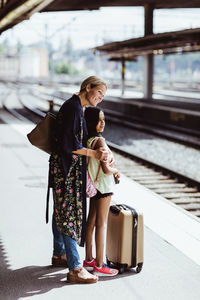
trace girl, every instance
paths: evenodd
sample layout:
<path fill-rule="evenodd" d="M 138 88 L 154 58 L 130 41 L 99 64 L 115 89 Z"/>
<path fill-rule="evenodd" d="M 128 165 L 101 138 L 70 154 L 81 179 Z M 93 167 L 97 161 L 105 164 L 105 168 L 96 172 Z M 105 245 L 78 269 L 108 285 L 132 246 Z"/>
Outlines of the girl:
<path fill-rule="evenodd" d="M 101 162 L 94 158 L 90 158 L 88 162 L 88 171 L 92 180 L 95 181 L 97 176 L 97 194 L 90 199 L 90 206 L 86 229 L 86 256 L 83 265 L 88 271 L 93 271 L 93 274 L 101 276 L 114 276 L 118 274 L 118 270 L 109 268 L 103 261 L 104 240 L 105 226 L 107 221 L 112 193 L 112 185 L 114 182 L 114 176 L 119 179 L 120 175 L 113 163 L 105 162 Z M 109 151 L 110 162 L 113 158 L 112 153 L 106 144 L 105 140 L 101 134 L 104 130 L 105 125 L 104 114 L 99 108 L 93 107 L 88 107 L 85 111 L 85 118 L 88 131 L 88 137 L 87 146 L 88 148 L 97 149 L 102 147 Z M 96 260 L 92 257 L 92 239 L 94 228 L 95 227 L 96 256 Z"/>

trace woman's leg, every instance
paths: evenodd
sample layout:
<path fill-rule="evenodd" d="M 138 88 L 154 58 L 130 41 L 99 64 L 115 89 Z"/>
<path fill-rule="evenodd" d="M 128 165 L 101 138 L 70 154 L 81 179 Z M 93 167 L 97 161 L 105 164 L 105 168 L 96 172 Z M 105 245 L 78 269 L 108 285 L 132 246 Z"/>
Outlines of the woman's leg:
<path fill-rule="evenodd" d="M 80 283 L 93 283 L 97 282 L 98 278 L 98 276 L 90 274 L 87 270 L 82 267 L 81 264 L 79 254 L 77 250 L 77 245 L 75 240 L 68 236 L 63 234 L 63 238 L 65 246 L 67 256 L 68 260 L 69 273 L 67 275 L 67 279 L 69 282 Z"/>
<path fill-rule="evenodd" d="M 66 260 L 66 258 L 65 247 L 62 235 L 60 231 L 58 230 L 54 216 L 54 214 L 53 213 L 52 219 L 52 223 L 53 241 L 53 258 L 56 258 L 54 259 L 61 257 L 61 258 Z M 56 200 L 55 191 L 53 189 L 53 195 L 54 203 Z"/>
<path fill-rule="evenodd" d="M 97 204 L 98 200 L 94 199 L 90 199 L 90 205 L 88 217 L 86 227 L 86 241 L 85 239 L 86 245 L 85 259 L 86 261 L 90 261 L 93 259 L 92 250 L 92 246 L 93 234 L 96 221 L 96 216 Z"/>
<path fill-rule="evenodd" d="M 57 229 L 57 226 L 53 215 L 52 222 L 53 239 L 53 256 L 57 256 L 57 257 L 65 255 L 65 247 L 63 239 L 61 232 Z"/>
<path fill-rule="evenodd" d="M 110 205 L 111 197 L 112 196 L 106 196 L 108 197 L 101 198 L 96 201 L 96 230 L 95 234 L 96 250 L 96 266 L 98 267 L 102 266 L 103 262 L 104 243 L 105 231 L 108 215 Z"/>
<path fill-rule="evenodd" d="M 51 262 L 53 266 L 58 267 L 67 267 L 67 261 L 65 247 L 63 237 L 60 231 L 58 229 L 53 215 L 52 222 L 53 240 L 53 254 Z"/>
<path fill-rule="evenodd" d="M 66 253 L 68 261 L 68 264 L 69 270 L 72 270 L 81 266 L 80 257 L 77 248 L 77 244 L 75 240 L 68 236 L 64 234 L 62 234 L 65 246 Z"/>

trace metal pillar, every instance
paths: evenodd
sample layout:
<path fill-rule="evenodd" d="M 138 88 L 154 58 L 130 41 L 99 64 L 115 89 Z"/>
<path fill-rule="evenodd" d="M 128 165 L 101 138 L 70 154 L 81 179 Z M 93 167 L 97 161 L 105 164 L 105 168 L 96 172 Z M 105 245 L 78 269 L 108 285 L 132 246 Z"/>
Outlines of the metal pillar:
<path fill-rule="evenodd" d="M 144 98 L 148 99 L 152 99 L 153 85 L 153 54 L 146 54 L 148 55 L 144 55 L 143 60 L 144 58 Z"/>
<path fill-rule="evenodd" d="M 153 83 L 153 61 L 154 59 L 153 54 L 146 54 L 148 55 L 144 55 L 144 98 L 151 99 L 152 99 Z M 145 36 L 153 34 L 153 6 L 151 5 L 146 5 L 145 8 L 145 33 L 144 31 Z"/>
<path fill-rule="evenodd" d="M 145 8 L 145 14 L 144 19 L 145 17 L 145 22 L 144 27 L 145 25 L 144 31 L 144 35 L 146 36 L 152 34 L 153 34 L 153 5 L 145 5 L 144 10 Z"/>
<path fill-rule="evenodd" d="M 125 91 L 125 61 L 126 60 L 122 59 L 121 64 L 121 96 L 123 96 Z"/>

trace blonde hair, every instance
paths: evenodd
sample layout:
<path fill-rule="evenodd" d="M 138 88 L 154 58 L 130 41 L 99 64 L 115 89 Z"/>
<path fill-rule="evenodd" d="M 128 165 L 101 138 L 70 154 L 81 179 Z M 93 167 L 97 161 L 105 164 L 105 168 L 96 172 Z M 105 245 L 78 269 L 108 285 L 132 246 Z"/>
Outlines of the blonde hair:
<path fill-rule="evenodd" d="M 99 78 L 95 76 L 91 76 L 87 78 L 81 83 L 80 90 L 79 92 L 82 92 L 86 90 L 86 87 L 89 83 L 92 89 L 93 88 L 100 85 L 104 85 L 106 88 L 107 90 L 107 86 L 106 83 Z"/>

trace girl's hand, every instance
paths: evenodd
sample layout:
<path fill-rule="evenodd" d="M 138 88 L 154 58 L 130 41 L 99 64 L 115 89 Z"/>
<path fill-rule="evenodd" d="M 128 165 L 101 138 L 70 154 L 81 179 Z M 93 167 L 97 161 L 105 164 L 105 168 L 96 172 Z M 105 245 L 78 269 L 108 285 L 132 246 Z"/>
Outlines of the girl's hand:
<path fill-rule="evenodd" d="M 115 184 L 119 184 L 120 182 L 119 177 L 120 179 L 120 173 L 118 171 L 114 173 L 114 176 Z"/>
<path fill-rule="evenodd" d="M 113 157 L 112 157 L 111 161 L 110 159 L 108 163 L 111 168 L 115 167 L 115 161 Z"/>
<path fill-rule="evenodd" d="M 114 173 L 114 176 L 119 179 L 120 177 L 120 173 L 118 171 Z"/>
<path fill-rule="evenodd" d="M 109 154 L 109 162 L 108 162 L 110 167 L 114 167 L 115 165 L 115 160 L 113 155 L 112 152 L 110 156 Z"/>

